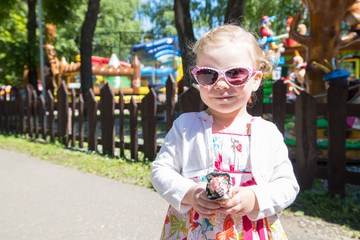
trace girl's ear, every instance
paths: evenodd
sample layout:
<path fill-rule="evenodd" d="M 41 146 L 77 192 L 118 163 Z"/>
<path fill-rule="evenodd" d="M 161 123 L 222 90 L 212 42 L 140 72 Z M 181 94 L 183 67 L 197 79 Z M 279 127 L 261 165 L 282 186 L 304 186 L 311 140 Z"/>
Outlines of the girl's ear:
<path fill-rule="evenodd" d="M 257 73 L 256 71 L 253 77 L 254 78 L 253 87 L 252 91 L 254 92 L 257 91 L 261 83 L 262 79 L 262 73 L 261 71 L 257 71 Z"/>

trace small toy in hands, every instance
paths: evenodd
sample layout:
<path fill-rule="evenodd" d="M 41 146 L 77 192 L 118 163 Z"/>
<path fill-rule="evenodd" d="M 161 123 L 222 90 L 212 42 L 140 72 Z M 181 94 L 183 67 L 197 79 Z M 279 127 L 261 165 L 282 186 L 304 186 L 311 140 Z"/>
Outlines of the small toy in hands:
<path fill-rule="evenodd" d="M 226 201 L 227 200 L 231 198 L 232 194 L 231 195 L 232 189 L 232 185 L 230 180 L 230 176 L 228 173 L 220 172 L 212 172 L 207 175 L 206 176 L 208 182 L 206 188 L 206 195 L 212 200 L 221 199 Z"/>

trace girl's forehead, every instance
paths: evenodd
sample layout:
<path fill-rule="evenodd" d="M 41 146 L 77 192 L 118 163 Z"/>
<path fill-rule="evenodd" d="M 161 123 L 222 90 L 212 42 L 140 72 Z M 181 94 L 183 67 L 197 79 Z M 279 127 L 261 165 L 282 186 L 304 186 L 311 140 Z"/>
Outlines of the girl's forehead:
<path fill-rule="evenodd" d="M 205 49 L 197 55 L 197 64 L 203 66 L 221 67 L 223 68 L 231 66 L 246 66 L 253 67 L 255 62 L 254 57 L 252 53 L 249 48 L 245 45 L 241 46 L 237 45 L 222 45 L 214 47 Z"/>

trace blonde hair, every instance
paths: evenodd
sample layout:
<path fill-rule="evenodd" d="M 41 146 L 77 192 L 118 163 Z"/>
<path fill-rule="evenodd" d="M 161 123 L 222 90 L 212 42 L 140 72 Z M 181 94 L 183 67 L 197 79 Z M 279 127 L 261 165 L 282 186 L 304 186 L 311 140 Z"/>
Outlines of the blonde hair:
<path fill-rule="evenodd" d="M 256 68 L 263 73 L 263 77 L 267 75 L 272 71 L 273 65 L 270 60 L 271 56 L 263 51 L 259 46 L 257 41 L 253 34 L 246 30 L 236 25 L 227 24 L 215 28 L 211 30 L 206 33 L 195 43 L 193 47 L 193 51 L 197 56 L 207 51 L 207 49 L 220 46 L 223 46 L 227 44 L 236 45 L 239 47 L 247 47 L 251 58 L 254 63 Z"/>

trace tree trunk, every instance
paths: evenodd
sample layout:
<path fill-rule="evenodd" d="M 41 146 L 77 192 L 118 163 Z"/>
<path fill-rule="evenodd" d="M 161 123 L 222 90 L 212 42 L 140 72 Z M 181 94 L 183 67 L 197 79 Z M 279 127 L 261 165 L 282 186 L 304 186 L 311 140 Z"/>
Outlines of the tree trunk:
<path fill-rule="evenodd" d="M 99 11 L 100 7 L 100 0 L 89 0 L 88 4 L 88 8 L 81 30 L 80 50 L 81 62 L 81 70 L 80 68 L 81 76 L 81 88 L 84 98 L 88 94 L 89 89 L 93 88 L 92 69 L 91 59 L 92 53 L 92 45 L 93 37 L 97 21 Z"/>
<path fill-rule="evenodd" d="M 230 23 L 234 24 L 239 25 L 242 23 L 243 15 L 244 17 L 244 12 L 245 4 L 246 0 L 228 0 L 225 16 L 225 23 Z"/>
<path fill-rule="evenodd" d="M 308 8 L 310 19 L 310 35 L 304 36 L 299 34 L 296 29 L 301 17 L 299 12 L 294 18 L 289 34 L 291 38 L 303 45 L 307 48 L 307 56 L 306 60 L 308 64 L 306 70 L 307 90 L 312 95 L 317 95 L 325 93 L 325 83 L 323 79 L 325 72 L 317 66 L 312 63 L 316 61 L 317 63 L 324 64 L 324 60 L 331 62 L 333 58 L 336 58 L 339 52 L 340 44 L 340 38 L 341 22 L 348 8 L 354 0 L 302 0 Z"/>
<path fill-rule="evenodd" d="M 175 19 L 175 23 L 179 38 L 180 49 L 181 53 L 184 73 L 183 82 L 185 86 L 190 86 L 191 84 L 190 72 L 190 68 L 194 63 L 194 56 L 191 49 L 190 50 L 189 45 L 194 43 L 195 40 L 192 23 L 190 15 L 190 0 L 175 0 L 174 3 Z"/>
<path fill-rule="evenodd" d="M 30 83 L 39 95 L 39 91 L 37 85 L 37 78 L 36 63 L 35 58 L 36 60 L 36 0 L 28 0 L 28 20 L 27 24 L 28 40 L 28 56 L 27 63 L 28 73 L 29 85 Z"/>

